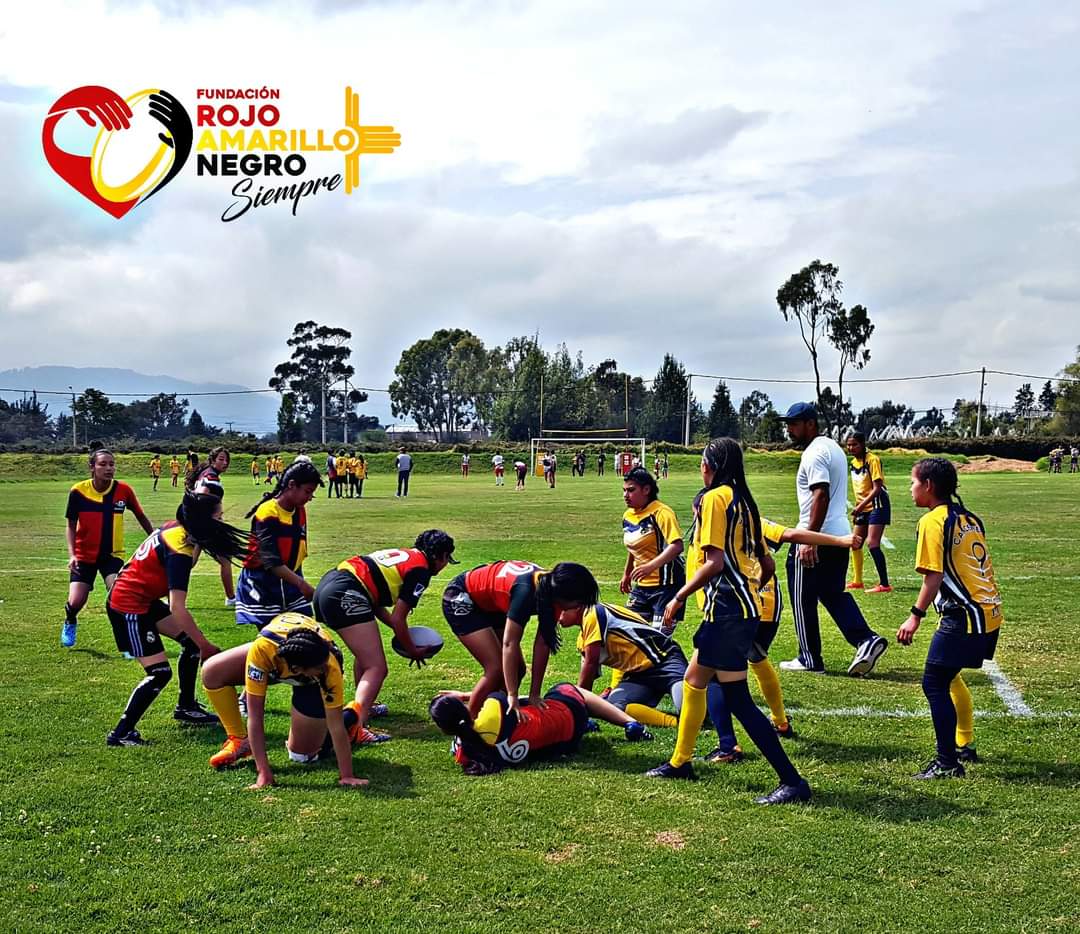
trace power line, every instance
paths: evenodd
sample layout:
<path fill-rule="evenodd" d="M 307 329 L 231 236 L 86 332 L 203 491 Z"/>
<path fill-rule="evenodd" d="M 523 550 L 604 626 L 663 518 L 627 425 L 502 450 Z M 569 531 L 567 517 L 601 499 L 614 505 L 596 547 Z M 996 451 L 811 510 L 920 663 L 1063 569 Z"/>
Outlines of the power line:
<path fill-rule="evenodd" d="M 873 378 L 859 378 L 845 379 L 843 383 L 848 384 L 861 383 L 859 384 L 930 380 L 963 376 L 978 375 L 981 370 L 969 370 L 945 373 L 908 376 Z M 753 378 L 747 377 L 723 376 L 695 373 L 689 373 L 690 377 L 721 380 L 727 382 L 738 382 L 816 385 L 818 381 L 811 379 Z M 1001 371 L 986 370 L 988 373 Z"/>

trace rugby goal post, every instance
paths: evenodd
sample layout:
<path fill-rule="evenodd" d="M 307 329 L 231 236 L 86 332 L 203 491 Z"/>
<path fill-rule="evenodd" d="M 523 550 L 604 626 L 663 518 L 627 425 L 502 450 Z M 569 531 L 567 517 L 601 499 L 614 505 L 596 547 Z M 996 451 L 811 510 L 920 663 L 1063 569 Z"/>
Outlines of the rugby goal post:
<path fill-rule="evenodd" d="M 595 469 L 596 446 L 615 449 L 616 454 L 636 454 L 644 466 L 646 462 L 646 438 L 632 438 L 625 435 L 600 435 L 587 431 L 575 432 L 562 430 L 557 434 L 543 434 L 540 438 L 530 438 L 530 462 L 535 476 L 543 476 L 543 467 L 541 461 L 545 453 L 550 450 L 557 456 L 557 472 L 566 476 L 570 467 L 570 458 L 577 450 L 586 449 L 590 457 L 592 469 Z M 617 457 L 612 456 L 608 465 L 612 473 L 616 472 Z"/>

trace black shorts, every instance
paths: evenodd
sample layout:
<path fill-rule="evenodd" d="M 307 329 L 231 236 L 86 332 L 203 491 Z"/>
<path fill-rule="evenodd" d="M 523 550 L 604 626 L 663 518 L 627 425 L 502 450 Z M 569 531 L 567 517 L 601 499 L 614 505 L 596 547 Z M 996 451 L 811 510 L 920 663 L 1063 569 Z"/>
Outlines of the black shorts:
<path fill-rule="evenodd" d="M 681 710 L 681 685 L 684 679 L 688 663 L 684 653 L 680 649 L 671 653 L 661 664 L 644 671 L 625 674 L 620 682 L 611 692 L 608 697 L 608 702 L 625 711 L 627 704 L 638 704 L 655 708 L 665 696 L 670 694 L 677 710 Z"/>
<path fill-rule="evenodd" d="M 334 631 L 340 631 L 354 625 L 376 621 L 375 605 L 369 593 L 356 577 L 347 571 L 335 569 L 326 573 L 320 580 L 315 590 L 313 602 L 315 620 Z"/>
<path fill-rule="evenodd" d="M 926 663 L 952 668 L 981 668 L 985 660 L 992 659 L 995 653 L 1000 629 L 985 633 L 968 633 L 966 618 L 943 617 L 931 640 Z"/>
<path fill-rule="evenodd" d="M 300 686 L 293 686 L 292 692 L 291 707 L 299 713 L 308 717 L 318 719 L 325 719 L 325 710 L 322 691 L 318 683 Z"/>
<path fill-rule="evenodd" d="M 111 555 L 94 563 L 77 562 L 76 566 L 70 573 L 70 582 L 86 584 L 92 591 L 98 572 L 103 580 L 118 573 L 124 565 L 123 559 Z"/>
<path fill-rule="evenodd" d="M 114 609 L 107 601 L 106 609 L 112 628 L 117 649 L 138 658 L 154 655 L 164 651 L 157 625 L 162 620 L 170 616 L 169 606 L 162 600 L 152 602 L 144 613 L 127 613 Z"/>
<path fill-rule="evenodd" d="M 748 659 L 752 656 L 758 620 L 740 617 L 728 617 L 702 623 L 694 635 L 693 643 L 697 651 L 699 664 L 721 671 L 746 671 Z"/>
<path fill-rule="evenodd" d="M 891 525 L 891 504 L 887 490 L 883 490 L 874 498 L 870 509 L 853 515 L 853 525 Z"/>
<path fill-rule="evenodd" d="M 443 614 L 452 632 L 459 638 L 484 629 L 492 629 L 501 637 L 505 623 L 505 616 L 496 612 L 484 611 L 476 607 L 465 587 L 465 574 L 460 574 L 449 583 L 444 591 L 442 602 Z"/>
<path fill-rule="evenodd" d="M 626 606 L 652 623 L 658 626 L 662 620 L 667 603 L 674 597 L 681 585 L 674 585 L 651 587 L 634 586 L 627 598 Z M 685 614 L 685 602 L 679 609 L 675 617 L 675 621 L 683 621 Z"/>
<path fill-rule="evenodd" d="M 777 634 L 779 626 L 779 622 L 771 622 L 763 619 L 758 622 L 756 631 L 753 641 L 751 654 L 747 657 L 749 662 L 756 663 L 763 661 L 767 658 L 769 649 Z"/>

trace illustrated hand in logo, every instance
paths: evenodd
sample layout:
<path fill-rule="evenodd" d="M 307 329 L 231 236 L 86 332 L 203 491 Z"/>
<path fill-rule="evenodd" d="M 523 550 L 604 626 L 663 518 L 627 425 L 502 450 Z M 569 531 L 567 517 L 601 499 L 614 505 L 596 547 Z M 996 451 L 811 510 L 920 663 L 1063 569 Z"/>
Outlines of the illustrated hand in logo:
<path fill-rule="evenodd" d="M 192 145 L 193 131 L 190 119 L 179 101 L 166 91 L 155 89 L 140 91 L 125 100 L 112 90 L 101 86 L 84 86 L 68 92 L 53 104 L 43 125 L 42 143 L 46 158 L 53 170 L 79 193 L 114 217 L 121 218 L 137 204 L 157 192 L 176 176 L 188 158 Z M 121 185 L 111 185 L 105 181 L 102 169 L 110 141 L 118 133 L 131 131 L 132 125 L 148 116 L 160 122 L 166 131 L 157 135 L 159 144 L 135 174 Z M 55 143 L 55 130 L 60 121 L 73 111 L 90 127 L 101 125 L 89 156 L 68 152 Z M 149 107 L 132 110 L 148 98 Z"/>

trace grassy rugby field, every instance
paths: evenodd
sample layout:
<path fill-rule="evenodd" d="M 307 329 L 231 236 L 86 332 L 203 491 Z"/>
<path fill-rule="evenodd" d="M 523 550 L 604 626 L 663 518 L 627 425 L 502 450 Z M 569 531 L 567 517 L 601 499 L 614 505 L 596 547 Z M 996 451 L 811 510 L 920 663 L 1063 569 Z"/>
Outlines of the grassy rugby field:
<path fill-rule="evenodd" d="M 907 650 L 893 643 L 873 677 L 862 682 L 842 675 L 852 653 L 825 615 L 826 678 L 783 674 L 782 683 L 800 737 L 787 748 L 815 790 L 813 806 L 762 809 L 751 798 L 775 785 L 773 773 L 754 750 L 740 766 L 700 766 L 697 784 L 658 783 L 639 776 L 670 754 L 675 732 L 659 730 L 653 744 L 627 745 L 614 727 L 587 738 L 578 759 L 480 779 L 464 778 L 447 756 L 447 741 L 425 720 L 427 702 L 439 688 L 469 686 L 477 671 L 455 641 L 420 673 L 393 655 L 385 693 L 393 742 L 356 752 L 355 772 L 372 780 L 363 792 L 336 788 L 336 768 L 290 766 L 283 751 L 289 692 L 271 691 L 268 737 L 279 785 L 267 793 L 246 792 L 251 770 L 213 774 L 205 761 L 223 739 L 219 730 L 187 730 L 172 720 L 175 680 L 139 727 L 153 745 L 140 749 L 108 749 L 103 742 L 141 673 L 115 651 L 98 586 L 81 618 L 76 648 L 58 647 L 66 584 L 63 514 L 70 477 L 4 483 L 0 548 L 0 655 L 3 750 L 0 766 L 0 881 L 6 930 L 557 931 L 1077 930 L 1080 925 L 1080 700 L 1080 477 L 1033 474 L 963 475 L 960 493 L 985 520 L 1006 610 L 998 661 L 1035 716 L 1011 717 L 985 674 L 972 673 L 980 756 L 964 781 L 918 783 L 909 777 L 933 755 L 932 731 L 918 683 L 931 627 Z M 573 479 L 565 472 L 553 492 L 532 476 L 523 495 L 478 471 L 470 478 L 418 473 L 408 500 L 397 500 L 387 472 L 368 479 L 363 500 L 317 500 L 310 508 L 308 577 L 314 579 L 346 555 L 410 543 L 419 530 L 438 525 L 454 534 L 464 567 L 504 557 L 550 563 L 571 558 L 593 567 L 608 600 L 619 600 L 621 487 L 614 477 Z M 906 493 L 907 458 L 886 459 L 895 504 L 888 556 L 896 590 L 892 595 L 858 597 L 872 626 L 892 639 L 918 589 L 912 562 L 916 513 Z M 224 607 L 216 566 L 196 569 L 190 600 L 196 619 L 215 642 L 228 647 L 248 638 Z M 793 464 L 753 459 L 749 475 L 764 515 L 794 522 Z M 120 476 L 133 484 L 155 524 L 173 515 L 178 497 L 165 477 L 157 494 L 123 460 Z M 227 476 L 227 517 L 237 523 L 258 496 L 239 458 Z M 685 524 L 697 479 L 688 462 L 661 487 Z M 422 601 L 413 621 L 445 629 L 438 602 L 448 569 Z M 570 644 L 553 661 L 550 677 L 573 680 L 578 662 Z M 788 609 L 772 658 L 795 654 Z M 128 518 L 127 550 L 137 547 L 142 531 Z M 697 617 L 692 608 L 679 635 L 687 645 Z"/>

